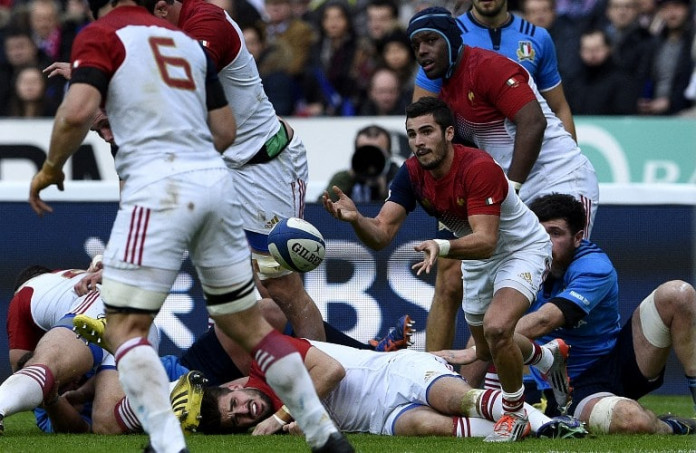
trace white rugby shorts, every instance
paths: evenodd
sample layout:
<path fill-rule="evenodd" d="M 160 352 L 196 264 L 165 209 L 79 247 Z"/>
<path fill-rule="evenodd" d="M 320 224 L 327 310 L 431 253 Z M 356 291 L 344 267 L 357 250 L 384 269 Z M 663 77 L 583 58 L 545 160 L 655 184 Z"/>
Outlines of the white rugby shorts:
<path fill-rule="evenodd" d="M 224 167 L 176 174 L 133 191 L 124 190 L 120 206 L 104 256 L 104 277 L 126 284 L 135 285 L 150 291 L 168 292 L 176 277 L 186 251 L 190 252 L 191 262 L 199 269 L 229 267 L 229 276 L 216 275 L 216 279 L 231 282 L 241 281 L 234 268 L 236 263 L 248 262 L 250 267 L 250 254 L 239 214 L 239 206 L 230 172 Z M 166 272 L 148 272 L 148 268 L 170 271 Z M 141 274 L 152 278 L 139 278 Z"/>
<path fill-rule="evenodd" d="M 237 199 L 241 206 L 241 214 L 244 230 L 267 235 L 278 220 L 290 217 L 303 217 L 308 173 L 307 160 L 305 146 L 296 132 L 288 145 L 277 157 L 266 163 L 254 164 L 248 164 L 240 168 L 231 169 L 238 194 Z"/>

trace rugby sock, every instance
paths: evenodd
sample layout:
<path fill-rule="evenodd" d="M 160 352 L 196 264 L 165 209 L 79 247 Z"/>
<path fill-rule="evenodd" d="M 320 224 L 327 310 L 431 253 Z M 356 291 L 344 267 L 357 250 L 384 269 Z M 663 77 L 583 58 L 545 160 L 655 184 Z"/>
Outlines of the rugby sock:
<path fill-rule="evenodd" d="M 114 408 L 114 415 L 116 420 L 124 433 L 142 432 L 142 426 L 135 412 L 130 404 L 130 400 L 126 396 L 118 402 Z"/>
<path fill-rule="evenodd" d="M 543 373 L 547 373 L 553 364 L 554 360 L 553 354 L 549 348 L 541 346 L 535 343 L 532 343 L 533 347 L 531 356 L 523 362 L 525 364 L 534 366 Z"/>
<path fill-rule="evenodd" d="M 516 392 L 512 393 L 505 392 L 503 389 L 502 393 L 502 409 L 504 413 L 511 413 L 524 416 L 524 384 Z"/>
<path fill-rule="evenodd" d="M 299 426 L 305 434 L 308 444 L 312 447 L 319 447 L 324 445 L 330 435 L 337 430 L 317 395 L 308 373 L 298 352 L 279 332 L 273 330 L 250 352 L 266 376 L 267 382 L 286 405 Z"/>
<path fill-rule="evenodd" d="M 484 383 L 484 388 L 487 389 L 500 390 L 501 388 L 499 378 L 495 366 L 491 363 L 489 366 L 485 376 Z"/>
<path fill-rule="evenodd" d="M 694 404 L 694 409 L 696 412 L 696 378 L 695 376 L 691 376 L 685 375 L 685 376 L 687 380 L 688 389 L 690 390 Z"/>
<path fill-rule="evenodd" d="M 145 338 L 137 337 L 124 342 L 114 354 L 119 374 L 119 380 L 132 406 L 145 431 L 149 434 L 152 448 L 157 452 L 166 453 L 177 453 L 186 448 L 183 434 L 180 425 L 171 408 L 169 396 L 169 381 L 164 369 L 156 352 Z"/>
<path fill-rule="evenodd" d="M 485 419 L 464 417 L 453 417 L 453 426 L 452 435 L 459 438 L 472 437 L 484 437 L 491 433 L 494 426 L 494 422 Z"/>
<path fill-rule="evenodd" d="M 503 392 L 499 390 L 495 390 L 489 389 L 485 390 L 479 389 L 472 389 L 465 394 L 460 404 L 461 415 L 486 419 L 486 420 L 495 421 L 499 420 L 503 414 Z M 532 430 L 551 420 L 529 404 L 524 403 L 519 413 L 520 415 L 528 414 Z"/>
<path fill-rule="evenodd" d="M 26 366 L 9 377 L 0 385 L 0 414 L 6 417 L 13 414 L 24 411 L 32 410 L 39 406 L 55 385 L 54 377 L 50 369 L 44 365 L 36 364 L 34 365 Z"/>

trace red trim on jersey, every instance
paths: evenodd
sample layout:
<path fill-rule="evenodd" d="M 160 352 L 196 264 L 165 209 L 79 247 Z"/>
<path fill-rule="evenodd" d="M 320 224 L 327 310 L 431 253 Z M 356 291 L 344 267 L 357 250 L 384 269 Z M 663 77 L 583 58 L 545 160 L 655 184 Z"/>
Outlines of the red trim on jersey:
<path fill-rule="evenodd" d="M 203 0 L 183 0 L 178 26 L 190 36 L 202 43 L 215 63 L 218 72 L 236 59 L 242 46 L 243 38 L 231 23 L 228 15 L 224 10 Z"/>
<path fill-rule="evenodd" d="M 71 311 L 71 313 L 78 314 L 84 313 L 90 308 L 99 297 L 101 293 L 94 291 L 87 295 L 83 301 L 77 307 Z"/>
<path fill-rule="evenodd" d="M 46 333 L 34 321 L 31 312 L 31 301 L 34 291 L 32 287 L 26 286 L 15 294 L 8 307 L 6 327 L 9 349 L 34 350 L 40 339 Z"/>

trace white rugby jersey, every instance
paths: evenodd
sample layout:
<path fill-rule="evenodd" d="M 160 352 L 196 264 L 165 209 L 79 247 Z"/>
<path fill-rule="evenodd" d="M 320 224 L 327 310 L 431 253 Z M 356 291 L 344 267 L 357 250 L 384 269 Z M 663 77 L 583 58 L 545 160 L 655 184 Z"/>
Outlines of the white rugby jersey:
<path fill-rule="evenodd" d="M 129 181 L 132 190 L 170 175 L 200 169 L 224 167 L 224 163 L 215 149 L 211 133 L 207 124 L 206 83 L 209 77 L 218 78 L 199 43 L 167 22 L 151 15 L 141 6 L 123 6 L 115 9 L 82 30 L 78 35 L 73 46 L 72 62 L 73 74 L 81 68 L 95 68 L 108 78 L 108 90 L 105 101 L 110 124 L 119 150 L 115 158 L 117 172 L 122 179 Z"/>

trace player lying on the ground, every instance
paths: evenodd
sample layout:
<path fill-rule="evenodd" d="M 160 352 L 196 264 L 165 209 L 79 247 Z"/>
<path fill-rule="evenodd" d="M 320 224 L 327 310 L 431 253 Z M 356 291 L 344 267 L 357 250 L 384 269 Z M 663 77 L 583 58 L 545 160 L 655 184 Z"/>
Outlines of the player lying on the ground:
<path fill-rule="evenodd" d="M 321 342 L 293 339 L 303 356 L 318 393 L 340 429 L 349 432 L 361 432 L 386 435 L 485 437 L 493 431 L 494 421 L 502 417 L 502 396 L 500 391 L 473 389 L 441 359 L 429 353 L 410 350 L 403 350 L 387 354 Z M 290 415 L 267 384 L 259 367 L 254 364 L 248 379 L 235 381 L 226 388 L 207 388 L 203 399 L 199 431 L 211 433 L 240 432 L 257 425 L 253 434 L 271 434 L 279 431 L 292 420 Z M 525 428 L 526 433 L 532 431 L 543 437 L 583 437 L 586 431 L 577 421 L 567 417 L 552 420 L 527 404 L 529 423 Z"/>
<path fill-rule="evenodd" d="M 400 435 L 456 435 L 464 437 L 484 436 L 492 433 L 493 421 L 502 415 L 501 393 L 497 391 L 474 390 L 442 360 L 430 354 L 416 351 L 400 351 L 387 354 L 326 343 L 295 339 L 320 396 L 328 395 L 324 401 L 341 430 Z M 282 425 L 277 420 L 289 421 L 287 411 L 281 408 L 282 404 L 265 382 L 258 365 L 252 365 L 250 378 L 238 380 L 225 387 L 206 387 L 202 405 L 198 407 L 199 399 L 192 396 L 200 393 L 201 380 L 191 373 L 179 382 L 181 389 L 195 404 L 175 405 L 175 409 L 186 429 L 212 433 L 244 431 L 266 419 L 253 433 L 268 434 L 279 431 Z M 529 405 L 530 428 L 541 437 L 582 437 L 585 432 L 583 427 L 571 418 L 550 419 Z M 103 322 L 80 316 L 77 331 L 92 341 L 97 341 L 103 331 Z M 403 386 L 413 387 L 415 394 L 394 389 Z M 393 418 L 394 427 L 389 427 L 385 417 Z M 373 412 L 366 404 L 380 408 L 377 414 Z M 403 397 L 410 394 L 419 395 L 413 398 Z M 353 399 L 345 399 L 346 391 Z M 199 421 L 196 416 L 200 411 L 202 417 Z M 355 401 L 360 401 L 359 407 L 355 407 Z M 271 417 L 272 410 L 279 411 Z"/>
<path fill-rule="evenodd" d="M 104 315 L 104 306 L 98 291 L 79 297 L 73 288 L 87 273 L 83 270 L 71 270 L 53 271 L 42 266 L 31 266 L 21 272 L 17 279 L 14 296 L 9 305 L 7 328 L 10 349 L 9 355 L 12 368 L 15 372 L 0 385 L 0 434 L 3 430 L 2 419 L 18 412 L 32 410 L 42 404 L 49 412 L 70 407 L 66 399 L 60 396 L 65 389 L 88 374 L 95 374 L 96 387 L 93 397 L 94 423 L 93 428 L 80 417 L 72 418 L 73 424 L 65 416 L 53 429 L 70 432 L 101 431 L 101 427 L 113 425 L 113 408 L 118 402 L 114 397 L 113 390 L 119 387 L 113 356 L 98 346 L 88 346 L 76 338 L 72 330 L 72 318 L 78 314 L 93 316 Z M 151 330 L 150 341 L 157 346 L 159 340 L 156 330 Z M 22 356 L 26 356 L 21 368 L 19 363 Z"/>
<path fill-rule="evenodd" d="M 675 280 L 663 283 L 640 303 L 623 327 L 620 323 L 617 274 L 608 256 L 596 245 L 582 238 L 585 212 L 582 204 L 569 195 L 551 194 L 536 200 L 531 207 L 550 235 L 553 243 L 553 262 L 551 271 L 529 313 L 519 321 L 517 331 L 540 342 L 559 336 L 573 347 L 567 365 L 573 389 L 569 412 L 586 423 L 592 433 L 621 433 L 696 434 L 696 420 L 668 415 L 658 417 L 635 401 L 662 385 L 668 356 L 674 351 L 684 370 L 692 397 L 696 405 L 696 292 L 693 286 L 683 281 Z M 438 353 L 453 363 L 466 363 L 474 357 L 471 350 L 443 351 Z"/>

